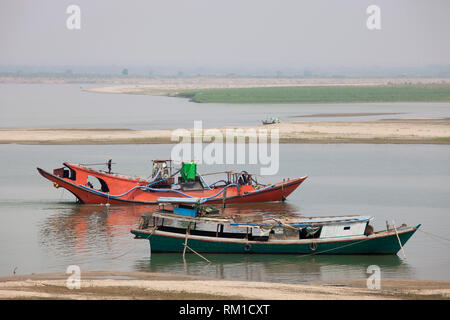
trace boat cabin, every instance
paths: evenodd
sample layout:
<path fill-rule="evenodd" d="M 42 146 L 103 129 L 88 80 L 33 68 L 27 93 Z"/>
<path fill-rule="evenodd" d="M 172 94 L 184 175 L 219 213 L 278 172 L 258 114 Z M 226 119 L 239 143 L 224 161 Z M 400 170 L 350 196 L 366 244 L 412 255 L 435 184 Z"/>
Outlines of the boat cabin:
<path fill-rule="evenodd" d="M 257 241 L 280 240 L 326 239 L 367 235 L 371 234 L 372 227 L 368 224 L 373 217 L 365 216 L 316 217 L 308 218 L 299 217 L 295 222 L 288 222 L 277 219 L 268 219 L 255 223 L 238 223 L 231 219 L 225 219 L 205 217 L 198 217 L 197 215 L 202 199 L 196 198 L 189 199 L 169 198 L 159 198 L 160 206 L 158 211 L 151 216 L 152 221 L 147 220 L 146 225 L 154 227 L 162 231 L 185 234 L 188 232 L 193 235 L 198 235 L 210 237 L 231 238 L 237 238 Z M 165 208 L 166 203 L 174 206 L 172 211 Z"/>
<path fill-rule="evenodd" d="M 172 164 L 172 160 L 153 160 L 152 176 L 151 180 L 155 183 L 151 184 L 153 188 L 166 188 L 171 186 L 175 181 L 174 177 L 172 175 L 172 171 L 173 167 Z"/>
<path fill-rule="evenodd" d="M 163 213 L 171 213 L 183 216 L 192 217 L 196 217 L 198 213 L 201 204 L 207 200 L 200 198 L 190 198 L 164 197 L 158 197 L 158 212 Z M 170 209 L 166 208 L 170 206 Z"/>

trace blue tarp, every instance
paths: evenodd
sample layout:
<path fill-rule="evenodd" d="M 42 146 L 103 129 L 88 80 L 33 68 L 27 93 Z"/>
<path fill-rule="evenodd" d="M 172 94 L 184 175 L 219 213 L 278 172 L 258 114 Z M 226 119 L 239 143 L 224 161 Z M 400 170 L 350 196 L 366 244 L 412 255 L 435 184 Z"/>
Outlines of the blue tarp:
<path fill-rule="evenodd" d="M 159 197 L 157 200 L 158 203 L 175 203 L 180 204 L 184 203 L 189 204 L 200 204 L 205 202 L 206 200 L 207 199 L 199 198 L 189 198 L 169 197 Z"/>

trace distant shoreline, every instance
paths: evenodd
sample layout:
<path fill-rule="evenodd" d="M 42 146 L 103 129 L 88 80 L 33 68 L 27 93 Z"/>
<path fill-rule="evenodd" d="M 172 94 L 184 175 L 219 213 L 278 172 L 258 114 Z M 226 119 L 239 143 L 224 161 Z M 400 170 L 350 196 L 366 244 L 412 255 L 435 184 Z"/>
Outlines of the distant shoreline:
<path fill-rule="evenodd" d="M 366 79 L 355 79 L 344 81 L 317 80 L 313 81 L 286 79 L 238 79 L 234 82 L 229 79 L 213 79 L 215 81 L 191 83 L 169 83 L 164 86 L 154 85 L 123 85 L 85 89 L 86 92 L 101 93 L 132 94 L 143 95 L 160 95 L 174 97 L 186 98 L 193 102 L 202 103 L 236 103 L 247 104 L 266 103 L 273 104 L 306 103 L 312 104 L 319 103 L 362 103 L 405 102 L 450 102 L 450 81 L 428 81 L 423 82 L 416 80 L 403 82 L 398 79 L 370 81 Z"/>
<path fill-rule="evenodd" d="M 226 129 L 242 129 L 244 137 L 247 130 L 256 130 L 265 129 L 269 131 L 273 129 L 278 129 L 280 143 L 315 143 L 319 144 L 332 143 L 361 143 L 390 144 L 450 144 L 450 118 L 437 118 L 435 119 L 396 119 L 372 121 L 334 122 L 329 121 L 319 122 L 283 122 L 273 125 L 246 127 L 229 127 L 217 128 L 225 138 Z M 179 143 L 171 139 L 173 130 L 140 130 L 118 129 L 51 129 L 38 129 L 27 128 L 23 129 L 0 129 L 0 144 L 12 144 L 73 145 L 108 144 L 162 144 Z M 193 129 L 187 128 L 192 134 Z"/>
<path fill-rule="evenodd" d="M 187 98 L 192 102 L 203 103 L 244 103 L 248 104 L 263 103 L 275 104 L 304 103 L 362 103 L 393 102 L 450 102 L 450 78 L 404 77 L 343 78 L 243 77 L 159 77 L 99 76 L 43 76 L 0 75 L 0 83 L 35 84 L 78 84 L 83 91 L 91 93 L 153 95 Z M 92 88 L 92 84 L 97 84 L 102 87 Z M 83 84 L 89 85 L 89 88 L 83 88 Z"/>
<path fill-rule="evenodd" d="M 405 96 L 410 98 L 409 102 L 416 102 L 421 99 L 443 102 L 450 98 L 450 78 L 370 78 L 366 79 L 348 78 L 343 79 L 321 78 L 314 79 L 294 78 L 227 78 L 221 77 L 171 78 L 138 78 L 118 77 L 110 80 L 112 86 L 96 88 L 84 88 L 80 86 L 81 90 L 98 93 L 134 94 L 171 96 L 176 97 L 181 95 L 193 99 L 201 92 L 213 93 L 204 102 L 224 101 L 231 103 L 252 103 L 256 101 L 262 103 L 297 103 L 309 92 L 308 103 L 342 103 L 337 97 L 351 96 L 350 102 L 360 101 L 358 97 L 365 97 L 364 102 L 376 102 L 378 97 L 373 90 L 380 90 L 386 99 L 394 89 L 407 90 L 388 102 L 398 102 L 397 98 Z M 374 121 L 325 121 L 315 122 L 297 121 L 283 122 L 279 124 L 265 126 L 233 127 L 243 129 L 279 129 L 279 143 L 362 143 L 385 144 L 450 144 L 450 118 L 437 118 L 435 119 L 389 119 Z M 18 129 L 0 129 L 0 144 L 84 145 L 95 144 L 157 144 L 178 143 L 171 140 L 172 130 L 146 130 L 110 129 L 50 128 L 46 129 L 20 128 Z M 362 116 L 378 114 L 371 113 L 340 114 L 337 108 L 336 113 L 301 115 L 292 119 L 310 116 L 317 117 Z M 39 83 L 60 83 L 50 79 L 34 79 Z M 0 77 L 0 83 L 9 83 L 10 78 Z M 334 98 L 326 94 L 334 91 Z M 227 127 L 217 128 L 223 132 Z M 19 83 L 21 79 L 12 78 Z M 204 98 L 208 94 L 199 94 Z M 421 97 L 417 101 L 413 97 Z M 57 81 L 68 80 L 63 78 Z M 259 123 L 260 119 L 254 119 Z"/>

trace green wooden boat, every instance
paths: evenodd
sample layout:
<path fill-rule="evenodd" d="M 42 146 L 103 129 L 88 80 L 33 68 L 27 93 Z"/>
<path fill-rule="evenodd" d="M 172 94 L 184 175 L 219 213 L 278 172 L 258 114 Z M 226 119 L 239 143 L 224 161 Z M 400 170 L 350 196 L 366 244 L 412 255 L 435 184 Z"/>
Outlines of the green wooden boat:
<path fill-rule="evenodd" d="M 171 210 L 160 206 L 157 211 L 143 216 L 139 228 L 130 230 L 138 239 L 149 239 L 151 252 L 184 252 L 186 247 L 193 251 L 200 253 L 248 253 L 271 254 L 396 254 L 420 226 L 410 227 L 403 225 L 399 227 L 387 225 L 386 230 L 375 232 L 369 222 L 374 218 L 369 216 L 353 216 L 305 217 L 278 219 L 269 219 L 251 222 L 238 222 L 233 219 L 211 217 L 207 215 L 200 216 L 190 213 L 185 214 L 185 210 L 201 211 L 201 199 L 183 199 L 183 204 L 175 204 L 175 208 Z M 173 200 L 160 198 L 162 204 L 171 202 Z M 184 207 L 182 211 L 175 209 L 180 206 Z"/>

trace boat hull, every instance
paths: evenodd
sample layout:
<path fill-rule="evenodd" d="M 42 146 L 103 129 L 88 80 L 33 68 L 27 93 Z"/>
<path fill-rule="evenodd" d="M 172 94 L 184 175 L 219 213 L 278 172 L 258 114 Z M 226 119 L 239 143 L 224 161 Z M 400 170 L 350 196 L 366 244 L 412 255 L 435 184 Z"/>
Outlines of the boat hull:
<path fill-rule="evenodd" d="M 301 240 L 291 240 L 247 241 L 243 239 L 234 239 L 209 237 L 189 235 L 187 245 L 198 253 L 233 253 L 276 254 L 328 254 L 332 255 L 371 254 L 396 254 L 401 248 L 399 242 L 399 238 L 403 246 L 415 232 L 419 226 L 398 230 L 398 238 L 394 231 L 382 232 L 373 235 L 353 237 L 350 239 L 327 239 Z M 157 230 L 152 233 L 141 230 L 135 229 L 130 231 L 138 238 L 148 239 L 150 243 L 151 252 L 183 252 L 184 248 L 185 235 L 161 231 Z"/>
<path fill-rule="evenodd" d="M 155 191 L 141 190 L 138 186 L 145 186 L 149 182 L 142 180 L 127 179 L 104 173 L 100 173 L 96 171 L 91 171 L 85 168 L 65 163 L 65 165 L 76 172 L 76 179 L 64 178 L 48 172 L 40 168 L 36 168 L 40 174 L 47 179 L 53 182 L 54 186 L 58 188 L 64 188 L 73 194 L 78 200 L 78 202 L 86 204 L 116 204 L 120 205 L 135 204 L 156 204 L 159 197 L 175 197 L 186 198 L 190 197 L 207 198 L 206 202 L 211 204 L 234 203 L 248 203 L 257 202 L 280 201 L 284 200 L 308 177 L 303 177 L 281 182 L 265 188 L 257 189 L 249 185 L 243 185 L 239 187 L 234 186 L 226 188 L 226 192 L 221 192 L 223 187 L 201 190 L 184 191 L 170 190 L 161 190 Z M 86 186 L 88 176 L 92 176 L 103 180 L 108 185 L 109 189 L 108 193 L 97 190 Z"/>

